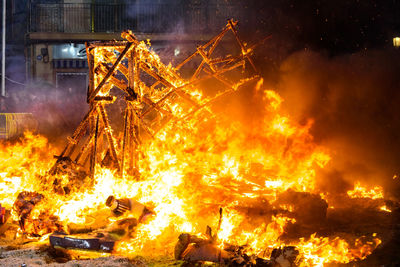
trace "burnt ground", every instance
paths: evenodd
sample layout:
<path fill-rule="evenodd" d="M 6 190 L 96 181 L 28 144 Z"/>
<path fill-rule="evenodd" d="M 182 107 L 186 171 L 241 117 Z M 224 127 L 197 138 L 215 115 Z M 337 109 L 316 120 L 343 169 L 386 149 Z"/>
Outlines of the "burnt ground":
<path fill-rule="evenodd" d="M 57 250 L 46 244 L 37 245 L 33 243 L 16 246 L 0 246 L 0 266 L 15 267 L 22 267 L 24 263 L 28 267 L 36 267 L 40 266 L 59 267 L 63 266 L 70 267 L 89 267 L 93 266 L 112 267 L 132 267 L 136 266 L 140 267 L 155 266 L 194 266 L 191 264 L 188 265 L 180 261 L 176 261 L 168 257 L 163 257 L 147 258 L 138 256 L 133 258 L 129 258 L 111 255 L 109 256 L 103 256 L 93 259 L 85 259 L 85 256 L 80 259 L 73 259 L 66 253 L 62 250 Z M 369 256 L 364 261 L 351 262 L 347 264 L 326 264 L 327 267 L 346 267 L 350 266 L 354 267 L 395 266 L 400 266 L 400 227 L 396 232 L 392 239 L 382 244 Z"/>
<path fill-rule="evenodd" d="M 0 246 L 0 266 L 15 267 L 20 267 L 25 265 L 28 267 L 36 267 L 40 266 L 57 267 L 65 266 L 68 267 L 90 267 L 94 266 L 111 267 L 128 267 L 167 266 L 177 266 L 182 264 L 172 259 L 159 257 L 160 258 L 147 259 L 139 256 L 131 259 L 124 257 L 116 256 L 112 255 L 108 256 L 100 256 L 99 258 L 89 259 L 81 258 L 83 259 L 73 259 L 66 253 L 63 250 L 55 249 L 48 245 L 41 245 L 30 244 L 22 246 Z"/>

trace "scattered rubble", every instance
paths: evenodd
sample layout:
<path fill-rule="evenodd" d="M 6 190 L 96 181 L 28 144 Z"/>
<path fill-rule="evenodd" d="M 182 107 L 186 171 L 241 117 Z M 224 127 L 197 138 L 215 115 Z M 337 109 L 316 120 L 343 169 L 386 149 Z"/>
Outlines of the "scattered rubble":
<path fill-rule="evenodd" d="M 174 254 L 176 260 L 182 260 L 189 263 L 208 262 L 212 262 L 230 266 L 247 266 L 280 267 L 291 267 L 296 266 L 296 260 L 299 254 L 295 247 L 291 246 L 287 246 L 280 248 L 276 248 L 272 251 L 270 259 L 266 259 L 253 255 L 249 255 L 245 253 L 246 247 L 244 246 L 238 246 L 226 244 L 218 244 L 215 239 L 209 236 L 207 238 L 203 238 L 186 233 L 182 233 L 179 237 L 176 245 Z"/>

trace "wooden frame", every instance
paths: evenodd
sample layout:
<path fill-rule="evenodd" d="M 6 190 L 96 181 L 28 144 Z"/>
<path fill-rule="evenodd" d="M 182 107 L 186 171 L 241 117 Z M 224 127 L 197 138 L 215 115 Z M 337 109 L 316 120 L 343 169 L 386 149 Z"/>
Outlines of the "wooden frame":
<path fill-rule="evenodd" d="M 71 137 L 65 148 L 57 158 L 67 157 L 78 166 L 85 166 L 90 159 L 89 174 L 94 177 L 96 164 L 104 153 L 110 157 L 115 168 L 121 176 L 127 175 L 134 176 L 139 173 L 139 167 L 140 147 L 143 141 L 141 136 L 145 135 L 154 138 L 159 129 L 155 129 L 146 122 L 146 116 L 152 112 L 163 118 L 168 122 L 184 120 L 213 103 L 219 97 L 236 90 L 242 84 L 258 78 L 258 75 L 236 82 L 229 79 L 224 74 L 239 67 L 244 67 L 247 61 L 251 66 L 256 74 L 257 71 L 250 56 L 250 51 L 239 38 L 236 28 L 237 22 L 229 19 L 227 24 L 221 32 L 205 44 L 198 47 L 195 52 L 174 68 L 164 65 L 155 53 L 149 50 L 145 44 L 137 40 L 134 34 L 130 31 L 123 32 L 122 37 L 127 41 L 99 42 L 86 43 L 89 72 L 89 84 L 87 100 L 90 106 L 89 110 Z M 117 99 L 109 94 L 112 87 L 116 87 L 125 94 L 124 102 L 126 106 L 123 115 L 123 135 L 121 148 L 117 148 L 113 130 L 109 122 L 106 106 L 113 103 Z M 223 84 L 227 89 L 210 100 L 198 101 L 190 94 L 197 84 L 207 79 L 215 79 Z M 240 54 L 235 56 L 228 55 L 221 58 L 212 58 L 213 52 L 224 37 L 228 32 L 232 32 L 240 48 Z M 201 60 L 191 77 L 187 79 L 183 79 L 178 72 L 184 65 L 199 56 Z M 170 107 L 177 97 L 183 99 L 186 104 L 183 114 L 175 114 Z M 50 175 L 57 172 L 58 160 L 50 171 Z M 99 140 L 107 140 L 107 148 L 103 145 L 99 146 Z M 80 142 L 79 150 L 76 151 Z"/>

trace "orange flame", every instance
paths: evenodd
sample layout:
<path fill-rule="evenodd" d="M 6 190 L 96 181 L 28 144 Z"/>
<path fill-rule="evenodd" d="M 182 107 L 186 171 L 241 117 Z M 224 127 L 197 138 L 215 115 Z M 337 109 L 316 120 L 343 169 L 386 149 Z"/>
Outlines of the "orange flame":
<path fill-rule="evenodd" d="M 1 204 L 10 209 L 20 191 L 34 191 L 44 195 L 44 200 L 37 205 L 31 213 L 32 218 L 38 218 L 44 213 L 56 216 L 66 229 L 75 225 L 85 225 L 93 218 L 105 216 L 105 224 L 111 224 L 116 220 L 104 203 L 108 196 L 112 195 L 118 198 L 132 198 L 153 209 L 156 214 L 153 218 L 137 226 L 134 232 L 127 236 L 117 244 L 114 253 L 125 255 L 171 255 L 179 234 L 184 232 L 200 234 L 209 224 L 215 231 L 218 227 L 218 219 L 215 215 L 219 207 L 224 207 L 224 215 L 217 233 L 219 244 L 227 243 L 240 245 L 248 244 L 248 252 L 261 256 L 274 247 L 284 245 L 280 239 L 288 223 L 295 223 L 295 219 L 282 215 L 248 214 L 253 205 L 260 210 L 267 204 L 276 201 L 277 195 L 289 189 L 301 192 L 317 193 L 315 187 L 316 170 L 325 166 L 330 159 L 327 149 L 315 144 L 309 131 L 312 125 L 312 120 L 305 125 L 299 125 L 281 112 L 280 107 L 283 99 L 273 90 L 263 90 L 265 115 L 257 127 L 250 129 L 236 122 L 224 122 L 216 118 L 201 119 L 200 115 L 192 116 L 189 120 L 171 123 L 156 134 L 155 139 L 142 145 L 139 164 L 140 180 L 130 177 L 121 178 L 113 171 L 97 165 L 94 181 L 83 185 L 84 189 L 77 186 L 69 195 L 56 195 L 52 187 L 55 178 L 45 174 L 52 162 L 50 155 L 55 154 L 55 148 L 50 146 L 44 137 L 27 133 L 22 141 L 12 144 L 1 144 L 0 181 Z M 365 258 L 381 241 L 374 236 L 372 241 L 365 241 L 362 237 L 352 244 L 344 238 L 317 237 L 313 234 L 308 240 L 302 239 L 291 242 L 300 250 L 304 265 L 319 265 L 330 262 L 348 262 L 352 260 Z M 357 183 L 354 189 L 347 192 L 350 197 L 384 198 L 382 188 L 378 187 L 368 190 Z M 105 55 L 94 49 L 95 65 L 99 64 Z M 200 90 L 192 90 L 191 95 L 201 101 L 205 99 Z M 182 115 L 183 111 L 179 105 L 171 105 L 172 113 Z M 141 43 L 136 49 L 138 53 L 145 53 L 145 44 Z M 160 59 L 153 52 L 151 59 L 157 64 Z M 58 179 L 63 183 L 68 182 L 68 178 L 58 175 Z M 180 80 L 171 78 L 176 86 L 182 85 Z M 96 87 L 104 77 L 99 75 L 95 82 Z M 294 207 L 280 206 L 291 213 Z M 262 91 L 262 83 L 258 82 L 256 91 Z M 14 213 L 14 220 L 18 219 Z"/>

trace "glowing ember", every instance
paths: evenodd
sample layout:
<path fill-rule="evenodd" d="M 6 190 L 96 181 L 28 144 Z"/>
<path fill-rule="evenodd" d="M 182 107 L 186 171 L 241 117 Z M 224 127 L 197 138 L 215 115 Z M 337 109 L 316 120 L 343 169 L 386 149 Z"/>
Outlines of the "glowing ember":
<path fill-rule="evenodd" d="M 380 186 L 376 186 L 372 188 L 368 189 L 365 187 L 361 186 L 361 184 L 360 182 L 356 182 L 353 190 L 349 190 L 347 193 L 349 197 L 354 198 L 366 198 L 377 199 L 381 199 L 384 197 L 383 194 L 383 188 Z"/>
<path fill-rule="evenodd" d="M 387 212 L 392 212 L 388 207 L 387 208 L 385 204 L 384 206 L 380 207 L 380 210 Z"/>

